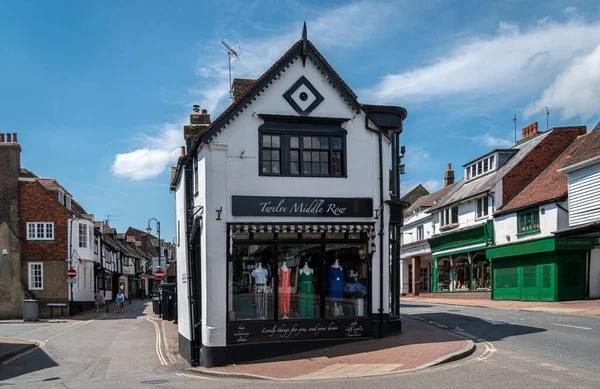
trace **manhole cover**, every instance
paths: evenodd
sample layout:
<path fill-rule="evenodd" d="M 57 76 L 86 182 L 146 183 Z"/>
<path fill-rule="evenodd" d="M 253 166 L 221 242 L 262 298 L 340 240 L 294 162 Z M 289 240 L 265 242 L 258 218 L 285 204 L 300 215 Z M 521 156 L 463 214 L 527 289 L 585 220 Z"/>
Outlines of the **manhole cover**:
<path fill-rule="evenodd" d="M 145 381 L 141 382 L 142 384 L 153 385 L 168 383 L 170 381 L 168 380 L 148 380 L 150 381 Z"/>

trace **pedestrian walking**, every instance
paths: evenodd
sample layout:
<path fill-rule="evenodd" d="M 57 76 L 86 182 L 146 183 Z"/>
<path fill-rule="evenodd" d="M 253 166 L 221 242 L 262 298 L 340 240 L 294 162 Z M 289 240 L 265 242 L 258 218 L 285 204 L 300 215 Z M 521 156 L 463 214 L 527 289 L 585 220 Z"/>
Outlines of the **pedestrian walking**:
<path fill-rule="evenodd" d="M 123 305 L 125 298 L 124 294 L 122 289 L 120 289 L 115 301 L 116 301 L 118 308 L 118 312 L 116 313 L 120 313 L 122 310 Z"/>
<path fill-rule="evenodd" d="M 97 312 L 100 312 L 100 310 L 102 307 L 104 303 L 104 299 L 102 295 L 101 294 L 99 289 L 96 289 L 95 298 L 94 296 L 95 303 L 97 310 Z"/>

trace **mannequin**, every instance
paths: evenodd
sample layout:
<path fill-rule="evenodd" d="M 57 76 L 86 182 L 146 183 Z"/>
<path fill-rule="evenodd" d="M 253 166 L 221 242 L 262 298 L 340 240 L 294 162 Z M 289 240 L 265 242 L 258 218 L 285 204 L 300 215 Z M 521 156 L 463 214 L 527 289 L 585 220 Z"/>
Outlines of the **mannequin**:
<path fill-rule="evenodd" d="M 338 316 L 343 315 L 343 310 L 341 304 L 337 304 L 342 301 L 344 285 L 343 286 L 344 278 L 344 273 L 343 269 L 339 264 L 339 260 L 336 258 L 333 265 L 329 268 L 328 273 L 330 300 L 334 303 L 333 314 L 334 316 Z"/>
<path fill-rule="evenodd" d="M 306 261 L 302 269 L 300 269 L 300 301 L 299 314 L 300 318 L 314 318 L 314 298 L 313 275 L 313 270 L 308 265 L 308 261 Z"/>
<path fill-rule="evenodd" d="M 255 280 L 255 299 L 257 315 L 257 319 L 266 319 L 267 297 L 267 284 L 268 270 L 262 267 L 262 263 L 258 262 L 258 267 L 253 270 L 251 274 Z"/>
<path fill-rule="evenodd" d="M 291 272 L 284 261 L 282 265 L 279 270 L 278 297 L 279 295 L 279 312 L 282 319 L 287 319 L 290 312 L 291 285 L 290 280 Z"/>

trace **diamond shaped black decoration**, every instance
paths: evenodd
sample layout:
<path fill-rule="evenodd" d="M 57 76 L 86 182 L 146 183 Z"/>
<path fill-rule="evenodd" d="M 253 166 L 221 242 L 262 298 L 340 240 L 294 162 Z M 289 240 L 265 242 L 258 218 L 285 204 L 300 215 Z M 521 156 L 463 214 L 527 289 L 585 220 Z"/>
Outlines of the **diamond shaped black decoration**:
<path fill-rule="evenodd" d="M 299 115 L 303 116 L 307 116 L 318 106 L 324 101 L 324 98 L 308 80 L 306 77 L 302 76 L 293 84 L 291 88 L 286 91 L 283 96 Z"/>

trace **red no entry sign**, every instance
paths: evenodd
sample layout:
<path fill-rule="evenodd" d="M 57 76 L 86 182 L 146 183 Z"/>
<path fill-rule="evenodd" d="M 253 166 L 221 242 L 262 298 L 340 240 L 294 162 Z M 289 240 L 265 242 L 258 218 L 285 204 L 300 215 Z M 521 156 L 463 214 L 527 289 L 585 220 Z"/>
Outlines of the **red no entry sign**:
<path fill-rule="evenodd" d="M 77 273 L 76 269 L 72 268 L 70 268 L 69 270 L 68 268 L 67 274 L 68 278 L 72 279 L 76 277 L 77 277 Z"/>
<path fill-rule="evenodd" d="M 161 280 L 165 277 L 165 273 L 160 269 L 158 269 L 155 273 L 155 279 L 159 281 Z"/>

